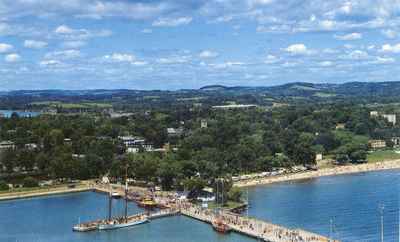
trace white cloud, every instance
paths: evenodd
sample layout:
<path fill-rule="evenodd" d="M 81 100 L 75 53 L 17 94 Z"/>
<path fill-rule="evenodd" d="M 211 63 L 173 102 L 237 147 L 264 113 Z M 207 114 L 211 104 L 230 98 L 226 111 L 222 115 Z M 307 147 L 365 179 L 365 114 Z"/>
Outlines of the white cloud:
<path fill-rule="evenodd" d="M 182 17 L 178 18 L 160 18 L 152 23 L 152 26 L 159 27 L 175 27 L 177 26 L 190 24 L 192 20 L 192 17 Z"/>
<path fill-rule="evenodd" d="M 6 55 L 4 59 L 5 61 L 10 63 L 14 62 L 18 62 L 21 58 L 20 55 L 16 54 L 17 53 L 14 53 Z"/>
<path fill-rule="evenodd" d="M 383 52 L 389 52 L 396 53 L 400 53 L 400 43 L 398 44 L 392 45 L 388 44 L 382 45 L 381 50 Z"/>
<path fill-rule="evenodd" d="M 332 30 L 336 27 L 337 23 L 335 21 L 329 20 L 324 20 L 320 22 L 320 27 L 324 30 Z"/>
<path fill-rule="evenodd" d="M 362 34 L 360 33 L 349 33 L 351 34 L 341 35 L 335 35 L 334 37 L 339 40 L 357 40 L 362 38 Z"/>
<path fill-rule="evenodd" d="M 0 53 L 6 53 L 12 50 L 13 48 L 13 46 L 9 44 L 4 43 L 0 43 Z"/>
<path fill-rule="evenodd" d="M 162 64 L 181 64 L 189 62 L 191 58 L 191 56 L 183 55 L 182 56 L 176 55 L 178 56 L 173 56 L 160 58 L 156 60 L 157 63 Z"/>
<path fill-rule="evenodd" d="M 290 53 L 295 55 L 308 54 L 309 52 L 309 51 L 305 45 L 303 44 L 295 44 L 288 46 L 285 50 Z"/>
<path fill-rule="evenodd" d="M 351 52 L 347 55 L 347 57 L 348 59 L 359 60 L 367 59 L 369 56 L 367 52 L 359 50 L 355 50 Z"/>
<path fill-rule="evenodd" d="M 278 62 L 279 59 L 275 56 L 273 55 L 267 55 L 266 60 L 263 62 L 266 64 L 272 64 Z"/>
<path fill-rule="evenodd" d="M 373 63 L 382 64 L 387 64 L 394 63 L 396 60 L 394 58 L 390 57 L 378 57 L 380 56 L 376 57 L 376 61 Z"/>
<path fill-rule="evenodd" d="M 87 43 L 84 41 L 76 40 L 78 41 L 66 41 L 61 44 L 62 47 L 64 48 L 71 49 L 75 49 L 85 46 Z"/>
<path fill-rule="evenodd" d="M 333 62 L 329 61 L 322 61 L 324 62 L 320 62 L 319 65 L 323 67 L 329 67 L 333 65 Z"/>
<path fill-rule="evenodd" d="M 385 29 L 387 30 L 382 30 L 382 34 L 387 38 L 389 39 L 393 39 L 397 37 L 398 35 L 396 31 L 389 29 Z"/>
<path fill-rule="evenodd" d="M 107 60 L 114 62 L 132 62 L 137 58 L 133 55 L 121 53 L 114 53 L 110 55 L 106 55 L 103 57 L 106 61 Z"/>
<path fill-rule="evenodd" d="M 61 62 L 57 60 L 44 60 L 40 62 L 39 61 L 39 65 L 44 67 L 51 66 L 57 66 L 62 65 L 62 62 Z"/>
<path fill-rule="evenodd" d="M 153 32 L 152 29 L 146 29 L 148 28 L 144 29 L 141 31 L 141 32 L 145 34 L 151 34 Z"/>
<path fill-rule="evenodd" d="M 78 50 L 71 49 L 71 50 L 56 51 L 52 52 L 46 53 L 45 58 L 48 59 L 62 59 L 64 60 L 69 59 L 73 59 L 77 58 L 81 56 L 81 52 Z"/>
<path fill-rule="evenodd" d="M 92 31 L 85 29 L 74 29 L 66 25 L 59 25 L 54 31 L 54 33 L 58 36 L 62 38 L 74 40 L 80 40 L 98 37 L 108 37 L 112 35 L 112 32 L 109 30 L 100 30 Z"/>
<path fill-rule="evenodd" d="M 228 62 L 214 64 L 210 64 L 210 66 L 216 69 L 223 69 L 233 67 L 242 66 L 246 64 L 244 62 L 230 61 L 226 61 Z"/>
<path fill-rule="evenodd" d="M 42 41 L 30 40 L 25 40 L 24 43 L 24 47 L 34 49 L 40 49 L 46 47 L 48 45 L 47 42 Z"/>
<path fill-rule="evenodd" d="M 219 56 L 219 53 L 211 50 L 203 50 L 203 51 L 199 53 L 199 57 L 204 59 L 208 59 L 215 58 Z"/>
<path fill-rule="evenodd" d="M 76 30 L 73 29 L 65 25 L 61 25 L 59 26 L 55 29 L 55 33 L 60 34 L 73 34 Z"/>

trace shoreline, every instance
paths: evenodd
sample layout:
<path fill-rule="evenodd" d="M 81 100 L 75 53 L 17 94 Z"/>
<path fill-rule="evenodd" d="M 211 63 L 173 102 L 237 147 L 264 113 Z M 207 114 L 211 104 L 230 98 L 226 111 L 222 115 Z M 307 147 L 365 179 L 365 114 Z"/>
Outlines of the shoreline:
<path fill-rule="evenodd" d="M 281 175 L 273 177 L 258 178 L 235 182 L 233 186 L 240 187 L 245 187 L 262 185 L 266 185 L 270 184 L 283 182 L 303 180 L 316 178 L 330 176 L 342 175 L 360 173 L 377 171 L 388 170 L 400 169 L 400 160 L 393 160 L 389 161 L 385 161 L 373 163 L 360 164 L 354 165 L 338 166 L 331 168 L 325 168 L 320 170 L 289 174 Z"/>
<path fill-rule="evenodd" d="M 2 194 L 0 194 L 0 202 L 2 201 L 17 200 L 29 198 L 40 197 L 65 194 L 92 191 L 94 190 L 94 188 L 87 186 L 81 186 L 83 187 L 75 188 L 67 188 L 65 187 L 55 188 L 47 190 L 43 189 L 43 190 L 30 191 L 18 192 L 10 192 Z"/>

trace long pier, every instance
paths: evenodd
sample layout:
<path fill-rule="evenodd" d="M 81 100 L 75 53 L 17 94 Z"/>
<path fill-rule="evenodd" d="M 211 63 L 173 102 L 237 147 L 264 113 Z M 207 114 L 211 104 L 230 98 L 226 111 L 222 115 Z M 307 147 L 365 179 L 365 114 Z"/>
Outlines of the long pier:
<path fill-rule="evenodd" d="M 264 241 L 271 242 L 338 242 L 338 240 L 334 240 L 327 237 L 300 229 L 292 229 L 254 218 L 247 217 L 227 210 L 223 210 L 218 213 L 218 218 L 222 218 L 222 220 L 232 231 L 239 233 Z M 157 201 L 163 209 L 156 212 L 149 212 L 144 215 L 150 220 L 158 219 L 170 216 L 182 215 L 207 223 L 211 224 L 217 219 L 217 215 L 213 210 L 200 207 L 189 202 L 184 202 L 178 201 L 167 203 L 168 199 L 159 197 Z M 101 192 L 110 192 L 105 187 L 95 186 L 93 190 Z M 122 187 L 114 187 L 114 191 L 123 195 Z M 85 224 L 90 224 L 94 230 L 95 229 L 96 221 Z M 135 199 L 129 199 L 135 201 Z"/>

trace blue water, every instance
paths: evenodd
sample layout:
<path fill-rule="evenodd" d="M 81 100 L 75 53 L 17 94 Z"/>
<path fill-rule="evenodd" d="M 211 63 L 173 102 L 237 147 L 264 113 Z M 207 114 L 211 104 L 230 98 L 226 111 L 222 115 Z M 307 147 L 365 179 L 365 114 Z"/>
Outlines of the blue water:
<path fill-rule="evenodd" d="M 380 241 L 380 216 L 378 206 L 384 204 L 384 233 L 385 241 L 398 241 L 399 221 L 399 202 L 400 170 L 395 171 L 383 171 L 321 178 L 291 183 L 283 183 L 257 187 L 249 189 L 249 198 L 250 204 L 249 215 L 250 215 L 295 228 L 301 228 L 330 236 L 330 221 L 332 218 L 334 227 L 333 237 L 342 241 Z"/>
<path fill-rule="evenodd" d="M 107 213 L 107 197 L 101 194 L 97 194 L 92 192 L 85 192 L 51 197 L 12 201 L 0 202 L 0 242 L 107 242 L 126 242 L 130 241 L 145 242 L 206 242 L 210 241 L 225 242 L 250 242 L 255 240 L 233 233 L 227 236 L 220 235 L 213 231 L 211 227 L 207 224 L 181 216 L 177 217 L 172 217 L 156 220 L 143 225 L 110 231 L 96 231 L 85 233 L 72 232 L 72 226 L 78 222 L 80 216 L 81 222 L 99 218 L 104 218 Z M 113 200 L 116 213 L 122 215 L 124 206 L 123 200 Z M 129 213 L 137 213 L 143 211 L 134 204 L 130 202 L 129 207 Z"/>
<path fill-rule="evenodd" d="M 330 234 L 330 219 L 333 219 L 335 230 L 333 234 L 334 238 L 344 241 L 379 241 L 380 234 L 378 205 L 381 203 L 385 205 L 384 215 L 385 241 L 393 242 L 398 240 L 399 177 L 400 171 L 384 171 L 350 175 L 320 178 L 300 182 L 284 183 L 251 188 L 249 192 L 250 204 L 249 214 L 253 216 L 291 227 L 301 228 L 326 235 Z M 182 216 L 159 219 L 147 224 L 113 231 L 96 231 L 88 233 L 75 233 L 71 231 L 72 226 L 77 223 L 79 218 L 83 221 L 106 217 L 107 211 L 107 196 L 91 192 L 80 193 L 31 199 L 0 202 L 0 242 L 123 242 L 133 241 L 144 242 L 250 242 L 255 240 L 233 233 L 229 235 L 220 235 L 214 232 L 209 225 Z M 114 200 L 114 209 L 117 214 L 123 214 L 123 200 Z M 129 212 L 133 214 L 143 211 L 131 202 L 129 206 Z"/>
<path fill-rule="evenodd" d="M 8 118 L 11 117 L 12 113 L 15 112 L 20 116 L 18 117 L 35 117 L 41 114 L 38 112 L 21 111 L 9 110 L 0 110 L 0 114 L 1 114 L 5 115 L 3 116 Z"/>

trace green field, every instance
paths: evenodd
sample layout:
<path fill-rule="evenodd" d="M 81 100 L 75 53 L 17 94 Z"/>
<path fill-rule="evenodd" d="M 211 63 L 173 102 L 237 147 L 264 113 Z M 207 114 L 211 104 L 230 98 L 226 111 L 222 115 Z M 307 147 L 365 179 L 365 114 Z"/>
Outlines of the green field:
<path fill-rule="evenodd" d="M 400 154 L 395 152 L 394 150 L 379 150 L 368 154 L 367 157 L 368 162 L 371 163 L 383 161 L 393 160 L 400 159 Z"/>

